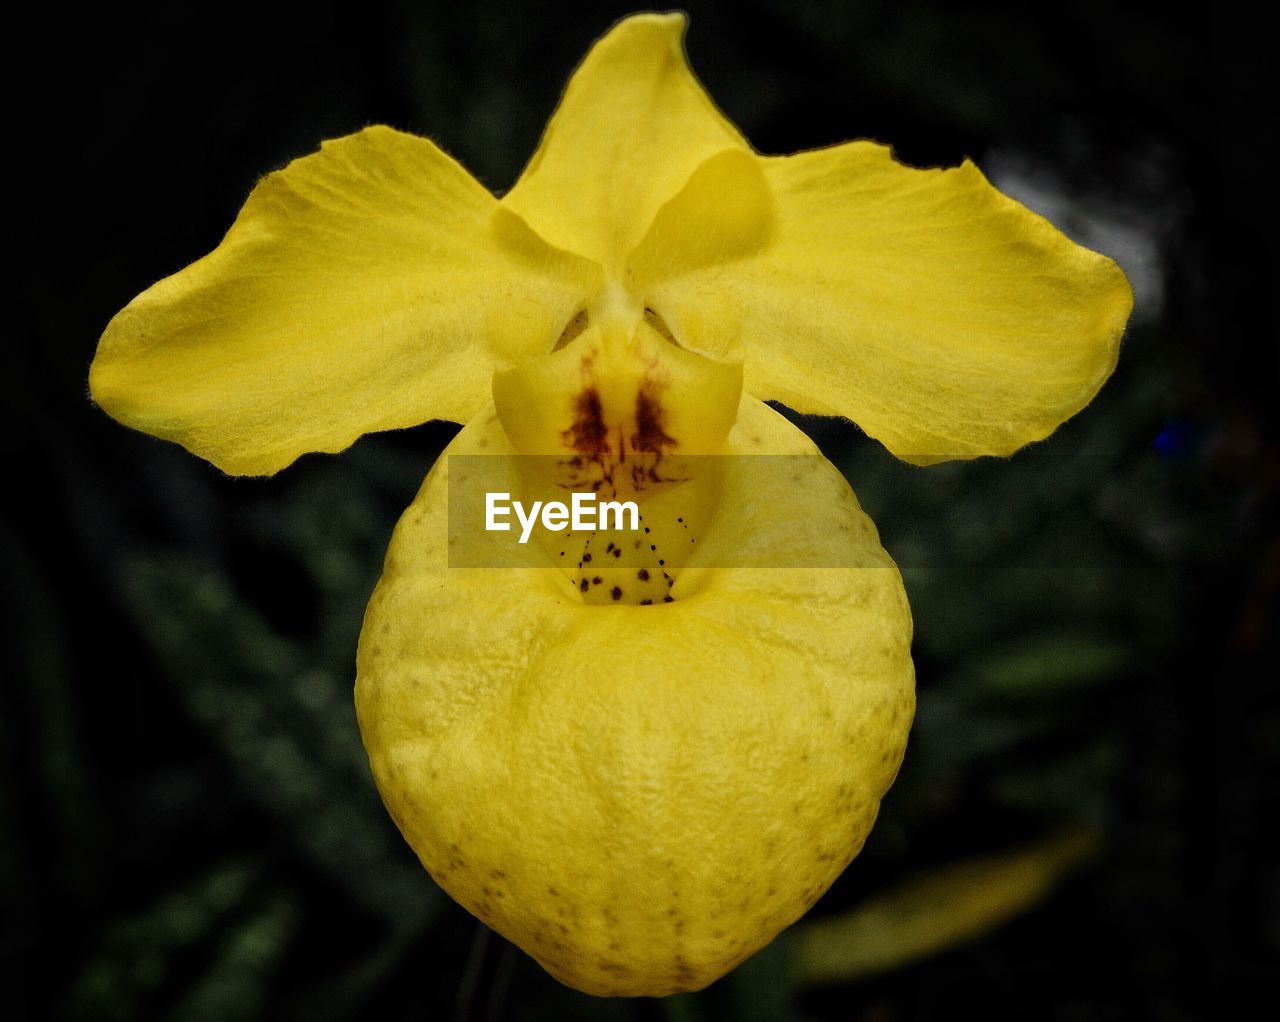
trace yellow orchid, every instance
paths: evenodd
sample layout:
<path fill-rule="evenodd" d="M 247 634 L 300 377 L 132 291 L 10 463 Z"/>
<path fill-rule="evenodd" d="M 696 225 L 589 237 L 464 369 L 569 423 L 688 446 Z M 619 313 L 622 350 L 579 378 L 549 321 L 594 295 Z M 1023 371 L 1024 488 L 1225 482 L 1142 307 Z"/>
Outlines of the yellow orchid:
<path fill-rule="evenodd" d="M 882 145 L 859 141 L 780 158 L 758 155 L 701 89 L 684 59 L 680 14 L 628 17 L 596 44 L 574 75 L 533 159 L 508 194 L 498 200 L 429 140 L 377 126 L 337 140 L 262 180 L 215 251 L 142 293 L 108 324 L 89 375 L 93 398 L 122 423 L 180 443 L 230 474 L 272 474 L 307 452 L 341 452 L 363 433 L 446 419 L 464 423 L 398 525 L 360 637 L 355 699 L 377 788 L 409 844 L 445 891 L 567 983 L 594 994 L 656 995 L 703 987 L 760 948 L 812 906 L 860 849 L 901 760 L 914 707 L 910 617 L 899 574 L 843 478 L 766 399 L 809 413 L 846 417 L 911 463 L 1007 454 L 1045 436 L 1089 402 L 1113 369 L 1133 298 L 1122 271 L 992 188 L 972 163 L 948 170 L 907 169 Z M 572 536 L 542 530 L 528 547 L 459 524 L 449 505 L 473 463 L 485 465 L 485 486 L 534 495 L 577 481 L 638 498 L 646 542 L 621 531 Z"/>

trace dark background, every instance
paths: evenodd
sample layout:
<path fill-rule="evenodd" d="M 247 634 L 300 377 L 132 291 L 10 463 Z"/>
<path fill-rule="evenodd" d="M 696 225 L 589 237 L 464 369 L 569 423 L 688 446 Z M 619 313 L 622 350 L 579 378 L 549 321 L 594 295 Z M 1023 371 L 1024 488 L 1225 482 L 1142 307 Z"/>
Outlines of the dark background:
<path fill-rule="evenodd" d="M 8 239 L 16 286 L 0 372 L 7 448 L 1 540 L 8 656 L 0 705 L 0 846 L 6 1015 L 79 1019 L 916 1019 L 977 1012 L 994 1019 L 1214 1018 L 1238 989 L 1274 966 L 1280 938 L 1280 878 L 1266 832 L 1274 817 L 1280 724 L 1274 710 L 1280 459 L 1274 257 L 1249 242 L 1274 227 L 1274 108 L 1268 37 L 1231 5 L 1158 5 L 896 2 L 691 4 L 690 60 L 716 100 L 762 152 L 787 152 L 860 136 L 890 142 L 904 161 L 935 166 L 973 156 L 995 181 L 1128 269 L 1139 299 L 1117 372 L 1096 402 L 1048 441 L 1011 459 L 918 470 L 896 462 L 848 423 L 804 423 L 846 473 L 903 571 L 916 618 L 920 708 L 906 764 L 864 853 L 800 926 L 704 994 L 659 1001 L 597 1001 L 562 988 L 435 890 L 380 807 L 362 756 L 350 696 L 357 631 L 391 528 L 454 427 L 441 424 L 364 440 L 340 458 L 310 456 L 274 480 L 231 480 L 177 448 L 124 430 L 89 404 L 85 373 L 103 326 L 136 292 L 214 247 L 258 176 L 334 136 L 380 121 L 431 136 L 496 191 L 515 181 L 572 66 L 626 5 L 315 3 L 299 10 L 217 3 L 46 10 L 38 26 L 10 29 L 20 82 L 10 95 Z M 902 952 L 819 983 L 804 950 L 804 928 L 881 898 L 905 930 L 958 933 L 934 954 Z M 994 909 L 1004 925 L 966 923 L 1012 859 L 970 860 L 1012 852 L 1047 877 L 1040 894 Z M 1036 849 L 1063 832 L 1088 835 L 1094 851 L 1059 877 Z M 852 915 L 850 948 L 871 946 Z"/>

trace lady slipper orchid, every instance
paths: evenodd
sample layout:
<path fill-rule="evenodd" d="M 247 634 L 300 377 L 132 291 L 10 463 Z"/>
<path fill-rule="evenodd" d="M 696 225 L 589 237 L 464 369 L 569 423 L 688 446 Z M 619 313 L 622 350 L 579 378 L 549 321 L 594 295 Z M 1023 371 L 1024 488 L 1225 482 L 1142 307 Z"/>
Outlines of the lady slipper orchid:
<path fill-rule="evenodd" d="M 800 412 L 846 417 L 911 463 L 1007 454 L 1046 435 L 1089 402 L 1112 370 L 1133 298 L 1121 270 L 994 189 L 970 162 L 949 171 L 908 169 L 882 145 L 859 141 L 784 157 L 760 156 L 708 99 L 683 58 L 683 16 L 643 14 L 621 21 L 586 55 L 520 181 L 498 200 L 429 140 L 376 126 L 337 140 L 262 180 L 215 251 L 140 295 L 108 324 L 89 375 L 94 400 L 124 424 L 178 442 L 230 474 L 271 475 L 307 452 L 340 452 L 362 434 L 444 419 L 465 423 L 399 523 L 366 616 L 357 659 L 356 706 L 374 777 L 391 815 L 429 872 L 450 895 L 568 984 L 595 994 L 655 995 L 703 987 L 760 948 L 810 907 L 861 848 L 902 757 L 914 705 L 910 615 L 898 572 L 844 480 L 801 432 L 762 402 L 773 398 Z M 636 502 L 643 529 L 537 530 L 526 546 L 461 514 L 454 501 L 480 478 L 484 489 L 541 499 L 579 489 Z"/>

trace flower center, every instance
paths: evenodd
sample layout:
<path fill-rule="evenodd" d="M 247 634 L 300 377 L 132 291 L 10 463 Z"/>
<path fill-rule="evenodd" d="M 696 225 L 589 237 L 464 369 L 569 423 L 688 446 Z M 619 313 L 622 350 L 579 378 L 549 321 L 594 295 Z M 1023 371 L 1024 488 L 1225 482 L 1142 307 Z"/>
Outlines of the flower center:
<path fill-rule="evenodd" d="M 594 493 L 598 501 L 632 501 L 638 506 L 638 526 L 562 533 L 539 530 L 539 540 L 564 570 L 584 602 L 606 604 L 658 604 L 671 601 L 670 590 L 679 571 L 696 550 L 697 539 L 717 504 L 716 458 L 736 418 L 741 392 L 741 366 L 719 363 L 683 349 L 657 311 L 633 309 L 615 299 L 603 301 L 572 318 L 552 352 L 536 361 L 494 375 L 493 390 L 499 418 L 516 452 L 526 499 L 565 500 L 566 491 Z"/>

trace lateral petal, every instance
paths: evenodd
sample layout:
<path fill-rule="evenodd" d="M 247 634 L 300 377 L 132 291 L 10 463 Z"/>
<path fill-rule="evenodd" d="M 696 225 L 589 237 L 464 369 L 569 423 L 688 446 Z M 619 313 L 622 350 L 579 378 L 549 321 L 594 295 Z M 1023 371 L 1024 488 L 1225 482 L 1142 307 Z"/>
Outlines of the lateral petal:
<path fill-rule="evenodd" d="M 411 426 L 433 418 L 466 420 L 487 403 L 492 369 L 550 349 L 558 332 L 593 285 L 598 269 L 551 247 L 500 211 L 497 201 L 457 163 L 427 140 L 378 126 L 332 141 L 259 182 L 222 243 L 210 254 L 142 293 L 109 323 L 90 371 L 91 395 L 106 411 L 129 426 L 177 442 L 231 474 L 270 475 L 308 451 L 341 451 L 365 432 Z"/>
<path fill-rule="evenodd" d="M 1129 283 L 1115 262 L 1071 242 L 1050 223 L 997 191 L 971 162 L 950 170 L 916 170 L 896 162 L 886 146 L 856 142 L 788 157 L 761 158 L 772 196 L 774 218 L 769 243 L 754 255 L 710 265 L 685 267 L 650 285 L 648 300 L 681 337 L 709 355 L 744 361 L 744 389 L 760 398 L 780 400 L 800 412 L 849 417 L 901 458 L 918 463 L 1009 453 L 1048 434 L 1087 404 L 1113 370 L 1133 299 Z"/>

